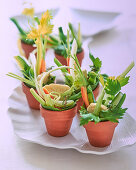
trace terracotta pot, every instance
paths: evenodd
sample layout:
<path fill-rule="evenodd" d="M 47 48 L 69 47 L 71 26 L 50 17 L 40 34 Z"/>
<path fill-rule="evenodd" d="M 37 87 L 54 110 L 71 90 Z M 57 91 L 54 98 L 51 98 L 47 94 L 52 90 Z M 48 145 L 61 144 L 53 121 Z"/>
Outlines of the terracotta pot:
<path fill-rule="evenodd" d="M 67 65 L 66 57 L 65 59 L 64 56 L 59 55 L 55 53 L 55 57 L 59 60 L 62 65 Z M 79 53 L 77 53 L 77 56 L 80 66 L 82 65 L 82 61 L 84 57 L 84 50 L 83 50 Z"/>
<path fill-rule="evenodd" d="M 34 98 L 30 91 L 30 88 L 23 83 L 22 84 L 22 89 L 26 96 L 29 107 L 33 109 L 38 110 L 40 109 L 40 105 L 38 101 Z"/>
<path fill-rule="evenodd" d="M 80 98 L 77 102 L 77 113 L 79 113 L 79 111 L 81 108 L 81 107 L 83 104 L 84 103 L 82 98 Z M 95 100 L 96 100 L 97 97 L 99 93 L 100 89 L 100 85 L 99 84 L 93 92 Z"/>
<path fill-rule="evenodd" d="M 31 52 L 35 49 L 37 48 L 32 46 L 34 45 L 31 45 L 27 44 L 22 41 L 21 40 L 21 45 L 23 50 L 25 54 L 25 57 L 28 59 Z"/>
<path fill-rule="evenodd" d="M 115 123 L 108 121 L 104 121 L 106 122 L 100 122 L 96 124 L 93 122 L 89 122 L 88 124 L 84 125 L 84 127 L 86 131 L 89 141 L 92 146 L 99 147 L 105 147 L 111 144 L 111 142 L 114 132 L 115 128 L 118 124 L 119 123 Z"/>
<path fill-rule="evenodd" d="M 52 136 L 56 137 L 60 137 L 64 136 L 68 134 L 73 120 L 73 118 L 77 112 L 77 106 L 76 106 L 73 108 L 68 110 L 62 111 L 53 111 L 44 109 L 41 105 L 40 110 L 40 112 L 42 116 L 44 119 L 48 134 L 50 134 Z"/>

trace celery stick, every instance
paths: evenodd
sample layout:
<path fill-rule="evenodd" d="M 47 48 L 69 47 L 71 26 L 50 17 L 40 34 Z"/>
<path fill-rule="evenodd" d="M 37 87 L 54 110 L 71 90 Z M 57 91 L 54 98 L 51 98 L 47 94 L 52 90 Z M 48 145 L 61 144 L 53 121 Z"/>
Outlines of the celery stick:
<path fill-rule="evenodd" d="M 132 62 L 131 63 L 120 76 L 121 77 L 125 77 L 128 73 L 134 66 L 135 65 L 134 61 Z"/>
<path fill-rule="evenodd" d="M 33 88 L 31 88 L 30 91 L 31 93 L 39 103 L 43 106 L 47 105 L 46 104 L 44 100 L 37 94 Z"/>
<path fill-rule="evenodd" d="M 105 93 L 104 89 L 103 89 L 97 101 L 95 109 L 93 113 L 94 115 L 99 116 L 99 114 L 101 107 L 104 95 L 105 95 Z"/>

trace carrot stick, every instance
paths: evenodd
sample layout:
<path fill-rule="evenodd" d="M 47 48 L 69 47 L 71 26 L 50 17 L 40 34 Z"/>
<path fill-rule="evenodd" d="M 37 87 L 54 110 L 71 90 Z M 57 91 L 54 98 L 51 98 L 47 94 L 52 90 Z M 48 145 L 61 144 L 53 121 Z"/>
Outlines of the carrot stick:
<path fill-rule="evenodd" d="M 87 90 L 86 87 L 82 86 L 81 89 L 81 94 L 84 102 L 87 108 L 89 106 L 89 102 L 87 94 Z"/>
<path fill-rule="evenodd" d="M 44 90 L 45 94 L 49 94 L 49 92 L 44 86 L 43 88 L 43 92 Z M 54 97 L 50 95 L 51 98 L 54 99 Z"/>
<path fill-rule="evenodd" d="M 68 57 L 66 58 L 67 62 L 67 66 L 69 66 L 70 62 L 70 58 Z M 68 69 L 69 74 L 70 73 L 70 69 Z"/>
<path fill-rule="evenodd" d="M 40 73 L 47 71 L 46 70 L 46 64 L 44 59 L 42 58 L 41 62 Z"/>

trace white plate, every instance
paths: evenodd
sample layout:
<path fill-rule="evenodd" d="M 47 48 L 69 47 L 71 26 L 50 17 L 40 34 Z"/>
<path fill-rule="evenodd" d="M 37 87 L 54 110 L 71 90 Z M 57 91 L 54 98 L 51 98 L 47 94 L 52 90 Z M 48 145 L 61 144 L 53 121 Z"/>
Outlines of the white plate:
<path fill-rule="evenodd" d="M 91 36 L 99 33 L 105 31 L 109 30 L 115 27 L 117 19 L 118 19 L 123 16 L 119 13 L 113 12 L 106 12 L 96 11 L 81 9 L 71 8 L 70 10 L 72 21 L 74 24 L 75 29 L 77 30 L 78 23 L 80 22 L 81 26 L 81 31 L 83 36 Z"/>
<path fill-rule="evenodd" d="M 84 128 L 79 126 L 79 120 L 78 115 L 74 118 L 70 132 L 67 136 L 63 137 L 53 137 L 49 135 L 48 134 L 46 130 L 44 122 L 38 111 L 33 110 L 28 107 L 25 96 L 22 91 L 21 86 L 20 86 L 16 88 L 15 88 L 13 92 L 9 98 L 9 107 L 8 111 L 10 118 L 11 118 L 15 133 L 21 138 L 34 143 L 40 144 L 47 147 L 51 147 L 63 149 L 67 149 L 72 148 L 77 150 L 80 152 L 100 155 L 110 153 L 115 151 L 121 148 L 121 147 L 134 144 L 136 141 L 136 121 L 128 114 L 125 115 L 123 120 L 121 120 L 115 131 L 112 142 L 110 146 L 104 148 L 100 148 L 94 147 L 89 144 L 87 136 L 85 132 Z"/>

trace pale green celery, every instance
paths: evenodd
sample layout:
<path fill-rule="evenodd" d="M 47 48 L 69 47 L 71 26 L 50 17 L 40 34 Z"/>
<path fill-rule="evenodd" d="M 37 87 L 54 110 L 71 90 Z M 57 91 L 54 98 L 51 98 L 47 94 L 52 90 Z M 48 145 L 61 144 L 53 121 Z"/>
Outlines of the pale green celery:
<path fill-rule="evenodd" d="M 74 104 L 74 101 L 72 100 L 67 100 L 66 104 L 64 101 L 55 101 L 55 106 L 58 107 L 64 107 L 65 104 L 66 108 L 68 106 L 70 106 Z"/>
<path fill-rule="evenodd" d="M 77 45 L 78 43 L 78 48 L 81 48 L 81 43 L 82 45 L 81 40 L 82 42 L 81 38 L 81 34 L 80 23 L 78 25 L 78 40 L 77 38 L 78 42 Z"/>
<path fill-rule="evenodd" d="M 73 27 L 71 23 L 67 24 L 69 25 L 69 28 L 71 32 L 73 39 L 75 39 L 77 43 L 79 49 L 80 45 L 79 42 L 75 34 Z"/>
<path fill-rule="evenodd" d="M 74 91 L 74 85 L 72 85 L 70 89 L 66 91 L 62 94 L 61 93 L 61 97 L 68 96 L 70 96 Z"/>
<path fill-rule="evenodd" d="M 54 97 L 55 101 L 56 101 L 60 100 L 61 96 L 60 97 L 60 93 L 56 92 L 51 92 L 50 95 Z"/>
<path fill-rule="evenodd" d="M 35 83 L 32 81 L 25 78 L 19 76 L 13 73 L 10 73 L 6 74 L 6 75 L 16 79 L 20 80 L 20 81 L 30 85 L 31 86 L 35 87 Z"/>
<path fill-rule="evenodd" d="M 105 94 L 105 90 L 103 89 L 97 101 L 95 109 L 93 113 L 94 115 L 99 116 L 99 114 L 101 107 L 103 99 Z"/>
<path fill-rule="evenodd" d="M 64 68 L 71 69 L 75 70 L 74 69 L 68 66 L 61 66 L 61 67 L 53 69 L 53 70 L 48 71 L 49 74 L 55 71 L 63 69 Z"/>
<path fill-rule="evenodd" d="M 46 104 L 44 100 L 37 94 L 33 88 L 31 88 L 30 91 L 31 93 L 38 102 L 43 106 L 47 105 Z"/>
<path fill-rule="evenodd" d="M 69 30 L 67 30 L 67 50 L 68 52 L 67 53 L 69 58 L 70 48 L 69 35 Z"/>
<path fill-rule="evenodd" d="M 61 66 L 61 67 L 54 69 L 44 73 L 40 81 L 39 85 L 39 89 L 40 93 L 44 98 L 46 102 L 47 105 L 47 102 L 49 106 L 53 106 L 54 104 L 54 100 L 50 98 L 50 96 L 49 95 L 44 93 L 43 88 L 43 83 L 46 77 L 47 78 L 50 74 L 51 73 L 55 71 L 60 70 L 64 68 L 67 68 L 72 69 L 70 67 L 66 66 Z"/>
<path fill-rule="evenodd" d="M 37 79 L 36 68 L 36 59 L 34 54 L 33 57 L 31 53 L 30 57 L 33 68 L 34 72 L 34 78 L 35 86 L 37 90 L 39 95 L 42 97 L 41 93 L 40 92 L 38 83 Z"/>
<path fill-rule="evenodd" d="M 75 66 L 75 56 L 77 52 L 77 43 L 75 39 L 74 38 L 72 45 L 71 53 L 70 58 L 70 62 L 69 63 L 70 67 L 72 67 L 74 69 L 75 68 L 74 64 Z M 74 80 L 75 78 L 75 71 L 73 70 L 70 70 L 70 74 L 73 78 Z"/>
<path fill-rule="evenodd" d="M 68 23 L 69 27 L 70 30 L 72 35 L 73 39 L 76 39 L 77 42 L 77 40 L 74 32 L 73 27 L 71 23 Z"/>
<path fill-rule="evenodd" d="M 135 65 L 134 61 L 132 62 L 131 63 L 125 70 L 119 77 L 125 77 L 128 73 L 134 66 Z"/>
<path fill-rule="evenodd" d="M 78 72 L 81 77 L 83 81 L 83 86 L 86 86 L 87 85 L 87 81 L 82 71 L 78 60 L 76 54 L 75 57 L 75 64 L 76 62 L 75 67 L 76 71 Z"/>
<path fill-rule="evenodd" d="M 43 84 L 44 80 L 48 78 L 50 74 L 49 72 L 45 72 L 42 77 L 39 83 L 39 89 L 40 93 L 43 97 L 45 100 L 47 105 L 52 106 L 54 105 L 54 103 L 50 96 L 47 94 L 46 95 L 43 89 Z"/>

